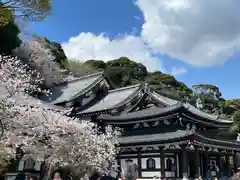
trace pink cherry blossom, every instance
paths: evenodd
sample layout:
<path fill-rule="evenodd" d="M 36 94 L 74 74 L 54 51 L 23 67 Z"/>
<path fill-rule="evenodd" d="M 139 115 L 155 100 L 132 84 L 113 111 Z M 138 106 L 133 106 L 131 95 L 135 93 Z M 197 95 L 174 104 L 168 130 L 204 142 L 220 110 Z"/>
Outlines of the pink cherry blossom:
<path fill-rule="evenodd" d="M 44 161 L 48 164 L 53 166 L 58 164 L 71 166 L 78 170 L 78 173 L 85 177 L 88 168 L 93 167 L 103 171 L 107 168 L 108 162 L 114 160 L 116 152 L 117 138 L 119 134 L 119 130 L 115 130 L 110 127 L 106 127 L 105 132 L 100 133 L 98 129 L 94 128 L 95 125 L 89 121 L 73 118 L 66 116 L 66 110 L 49 104 L 49 105 L 34 98 L 26 94 L 48 92 L 41 89 L 44 78 L 36 71 L 31 68 L 28 64 L 24 64 L 21 60 L 15 57 L 5 56 L 0 56 L 0 85 L 6 89 L 6 93 L 0 96 L 0 109 L 1 119 L 3 126 L 3 134 L 0 141 L 5 147 L 6 151 L 10 157 L 15 157 L 16 149 L 17 147 L 21 147 L 25 155 L 31 156 L 38 161 Z"/>

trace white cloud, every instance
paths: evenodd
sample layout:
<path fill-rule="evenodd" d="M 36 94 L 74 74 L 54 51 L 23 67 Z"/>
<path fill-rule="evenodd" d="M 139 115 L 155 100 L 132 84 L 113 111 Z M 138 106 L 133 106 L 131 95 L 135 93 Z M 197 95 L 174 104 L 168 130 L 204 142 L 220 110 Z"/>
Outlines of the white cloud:
<path fill-rule="evenodd" d="M 140 19 L 140 17 L 138 16 L 134 16 L 134 20 L 135 19 L 139 21 Z"/>
<path fill-rule="evenodd" d="M 141 37 L 135 36 L 136 30 L 133 26 L 132 33 L 121 37 L 117 37 L 110 39 L 102 34 L 98 35 L 91 33 L 81 33 L 75 37 L 71 37 L 68 41 L 62 44 L 65 51 L 69 59 L 75 59 L 85 61 L 91 59 L 95 59 L 107 61 L 124 56 L 143 64 L 151 71 L 158 70 L 164 71 L 160 60 L 151 54 L 156 53 L 165 54 L 193 65 L 202 67 L 207 66 L 213 66 L 218 64 L 222 64 L 235 52 L 240 49 L 240 21 L 239 14 L 240 0 L 136 0 L 136 4 L 142 12 L 145 21 L 141 28 Z M 178 72 L 184 73 L 183 68 Z M 138 20 L 138 16 L 133 17 Z M 172 70 L 177 71 L 177 69 Z"/>
<path fill-rule="evenodd" d="M 174 75 L 172 76 L 177 76 L 187 73 L 187 69 L 183 67 L 172 67 L 170 74 Z"/>
<path fill-rule="evenodd" d="M 152 55 L 151 51 L 150 51 L 140 37 L 135 36 L 131 35 L 127 35 L 122 37 L 116 37 L 115 39 L 111 40 L 107 37 L 102 34 L 99 35 L 95 35 L 91 33 L 83 33 L 83 32 L 78 35 L 70 38 L 67 42 L 62 43 L 63 48 L 66 54 L 69 59 L 74 59 L 84 61 L 91 59 L 101 60 L 106 61 L 112 60 L 124 56 L 130 59 L 143 64 L 147 67 L 149 71 L 163 70 L 163 68 L 160 60 Z"/>
<path fill-rule="evenodd" d="M 145 22 L 142 27 L 141 36 L 145 42 L 157 52 L 165 53 L 174 58 L 179 59 L 187 63 L 197 66 L 211 66 L 224 63 L 236 50 L 240 50 L 240 21 L 239 14 L 240 0 L 137 0 L 136 3 L 142 12 L 145 20 Z"/>

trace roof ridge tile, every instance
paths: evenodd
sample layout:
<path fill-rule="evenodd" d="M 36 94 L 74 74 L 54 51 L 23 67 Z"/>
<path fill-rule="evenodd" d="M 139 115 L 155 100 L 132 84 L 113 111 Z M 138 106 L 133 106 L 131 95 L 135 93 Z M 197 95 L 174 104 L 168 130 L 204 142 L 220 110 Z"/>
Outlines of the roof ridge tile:
<path fill-rule="evenodd" d="M 140 84 L 135 84 L 137 85 L 128 86 L 115 89 L 108 91 L 108 93 L 110 93 L 118 91 L 125 90 L 137 87 L 139 86 L 140 89 Z"/>

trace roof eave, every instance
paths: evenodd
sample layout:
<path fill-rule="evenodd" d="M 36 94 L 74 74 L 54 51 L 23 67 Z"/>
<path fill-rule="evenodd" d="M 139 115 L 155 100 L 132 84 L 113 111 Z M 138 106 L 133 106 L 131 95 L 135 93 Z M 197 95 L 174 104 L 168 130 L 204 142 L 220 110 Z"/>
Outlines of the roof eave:
<path fill-rule="evenodd" d="M 80 112 L 73 114 L 74 115 L 81 117 L 81 116 L 85 116 L 98 115 L 107 113 L 113 111 L 117 111 L 117 109 L 119 109 L 125 106 L 133 100 L 138 94 L 142 90 L 138 89 L 137 92 L 135 91 L 129 96 L 122 101 L 116 105 L 110 108 L 106 109 L 99 110 L 97 111 L 82 113 Z M 133 86 L 121 88 L 122 90 L 127 88 L 131 88 L 139 86 L 140 88 L 140 85 L 138 84 Z"/>
<path fill-rule="evenodd" d="M 105 77 L 101 76 L 98 78 L 91 84 L 78 93 L 74 95 L 69 99 L 67 100 L 59 101 L 55 102 L 55 101 L 51 103 L 54 104 L 69 103 L 73 100 L 82 95 L 86 93 L 91 89 L 94 87 L 104 79 L 104 78 Z"/>

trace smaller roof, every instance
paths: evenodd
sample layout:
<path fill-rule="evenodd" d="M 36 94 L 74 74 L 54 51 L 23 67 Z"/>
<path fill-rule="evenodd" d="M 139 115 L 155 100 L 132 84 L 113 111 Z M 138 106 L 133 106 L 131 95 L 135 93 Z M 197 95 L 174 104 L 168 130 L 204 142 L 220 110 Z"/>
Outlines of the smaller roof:
<path fill-rule="evenodd" d="M 77 115 L 83 114 L 95 112 L 107 110 L 115 108 L 123 104 L 124 102 L 128 102 L 128 99 L 129 101 L 134 94 L 135 96 L 138 90 L 139 92 L 140 86 L 139 84 L 136 85 L 130 86 L 116 89 L 112 90 L 110 90 L 106 96 L 102 99 L 92 106 L 76 114 L 79 114 Z"/>
<path fill-rule="evenodd" d="M 231 123 L 234 122 L 230 119 L 228 119 L 226 118 L 227 119 L 222 118 L 217 115 L 210 114 L 203 111 L 188 103 L 184 103 L 183 106 L 190 112 L 194 114 L 203 118 L 208 119 L 215 121 L 226 123 Z"/>
<path fill-rule="evenodd" d="M 209 132 L 197 132 L 185 130 L 177 130 L 177 131 L 161 133 L 149 134 L 142 135 L 122 136 L 118 138 L 118 141 L 120 145 L 132 145 L 148 143 L 170 143 L 181 142 L 181 140 L 185 141 L 189 140 L 193 142 L 193 143 L 197 145 L 207 147 L 211 147 L 209 148 L 215 147 L 232 150 L 236 149 L 240 150 L 240 143 L 235 140 L 231 139 L 227 139 L 224 137 L 219 137 L 217 132 L 207 133 Z"/>
<path fill-rule="evenodd" d="M 138 120 L 149 119 L 153 118 L 159 115 L 165 116 L 163 115 L 165 114 L 169 114 L 169 112 L 172 112 L 180 108 L 181 106 L 181 104 L 177 104 L 172 106 L 161 108 L 162 107 L 157 107 L 149 108 L 133 112 L 127 113 L 123 113 L 117 116 L 107 115 L 103 115 L 98 118 L 103 120 L 110 121 L 114 120 L 121 121 Z"/>
<path fill-rule="evenodd" d="M 183 138 L 184 137 L 192 135 L 193 133 L 194 132 L 190 131 L 176 130 L 178 131 L 162 133 L 154 134 L 137 135 L 135 136 L 123 136 L 119 137 L 118 142 L 121 144 L 119 145 L 130 144 L 140 143 L 151 142 L 168 141 L 170 140 Z"/>
<path fill-rule="evenodd" d="M 188 103 L 183 103 L 177 100 L 172 99 L 166 96 L 164 96 L 154 91 L 152 91 L 151 94 L 154 98 L 158 100 L 167 106 L 175 106 L 176 104 L 180 104 L 190 112 L 198 116 L 203 118 L 212 120 L 227 123 L 232 123 L 232 120 L 228 118 L 224 118 L 220 117 L 217 115 L 207 113 Z"/>
<path fill-rule="evenodd" d="M 172 106 L 177 104 L 178 102 L 179 104 L 179 101 L 172 99 L 171 99 L 166 96 L 164 96 L 154 91 L 152 91 L 151 94 L 153 97 L 167 106 Z"/>
<path fill-rule="evenodd" d="M 75 79 L 65 84 L 60 85 L 53 88 L 52 91 L 51 95 L 47 96 L 43 96 L 41 99 L 48 102 L 52 104 L 57 104 L 69 101 L 84 93 L 92 88 L 92 86 L 93 86 L 99 82 L 104 78 L 103 76 L 103 72 L 99 72 L 94 74 L 93 74 L 81 77 L 82 78 Z"/>

